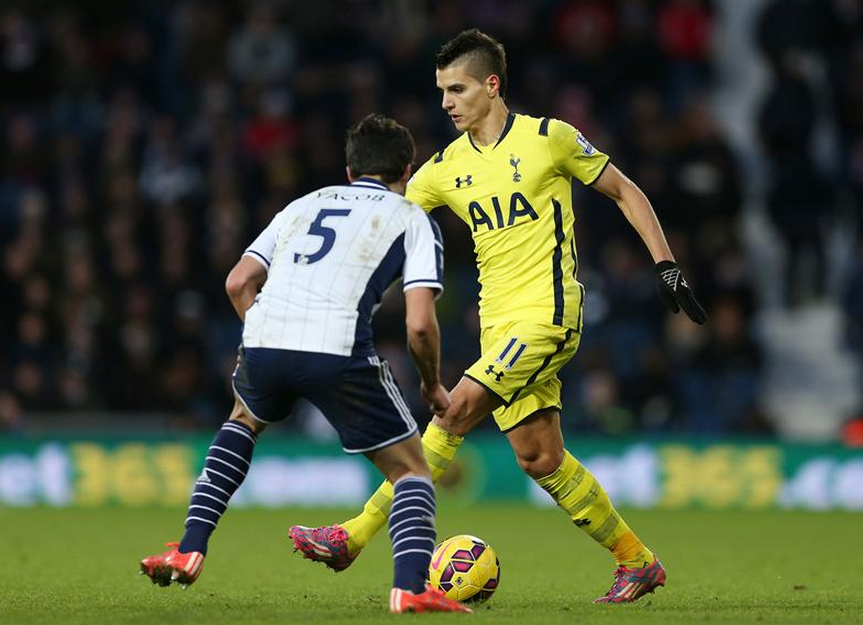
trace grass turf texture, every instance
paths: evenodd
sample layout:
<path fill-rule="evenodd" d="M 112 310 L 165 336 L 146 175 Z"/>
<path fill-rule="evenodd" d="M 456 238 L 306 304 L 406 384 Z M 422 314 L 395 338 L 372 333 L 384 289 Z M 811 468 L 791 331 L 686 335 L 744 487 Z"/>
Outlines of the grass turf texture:
<path fill-rule="evenodd" d="M 863 591 L 851 562 L 863 553 L 863 516 L 848 513 L 627 511 L 625 516 L 659 554 L 669 572 L 668 586 L 630 606 L 593 605 L 590 600 L 608 590 L 613 566 L 607 554 L 571 525 L 561 511 L 514 506 L 484 506 L 465 510 L 443 509 L 439 518 L 439 537 L 473 532 L 493 544 L 502 562 L 502 582 L 497 594 L 473 615 L 392 616 L 385 611 L 392 570 L 387 537 L 383 531 L 350 569 L 337 575 L 292 553 L 284 532 L 291 523 L 320 524 L 342 519 L 345 511 L 299 510 L 230 510 L 214 536 L 201 578 L 185 592 L 176 586 L 161 589 L 137 574 L 138 559 L 160 550 L 163 541 L 178 538 L 184 510 L 98 509 L 94 510 L 0 509 L 0 623 L 28 624 L 159 623 L 183 624 L 318 623 L 377 623 L 398 619 L 482 623 L 573 623 L 600 624 L 748 623 L 767 624 L 863 623 Z"/>

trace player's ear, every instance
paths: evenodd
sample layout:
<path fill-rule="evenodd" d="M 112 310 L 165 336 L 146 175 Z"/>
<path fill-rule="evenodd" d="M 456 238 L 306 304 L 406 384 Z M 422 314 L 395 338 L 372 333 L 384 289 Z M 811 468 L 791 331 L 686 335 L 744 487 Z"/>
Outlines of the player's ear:
<path fill-rule="evenodd" d="M 351 183 L 354 181 L 354 177 L 351 170 L 349 166 L 346 166 L 345 171 L 346 169 L 346 175 L 349 182 Z"/>
<path fill-rule="evenodd" d="M 486 80 L 486 85 L 487 93 L 490 98 L 494 97 L 499 94 L 500 86 L 500 78 L 494 74 L 490 74 Z"/>

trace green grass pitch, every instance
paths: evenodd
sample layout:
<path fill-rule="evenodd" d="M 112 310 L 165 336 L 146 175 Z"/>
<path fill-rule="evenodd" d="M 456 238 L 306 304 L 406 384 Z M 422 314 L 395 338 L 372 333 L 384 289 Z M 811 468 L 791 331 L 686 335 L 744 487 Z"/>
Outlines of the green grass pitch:
<path fill-rule="evenodd" d="M 438 536 L 474 532 L 496 548 L 502 564 L 501 586 L 494 597 L 473 615 L 389 615 L 386 610 L 391 574 L 388 539 L 383 532 L 347 572 L 335 574 L 292 553 L 284 532 L 291 523 L 320 524 L 343 519 L 345 510 L 229 510 L 213 538 L 202 576 L 189 590 L 157 587 L 136 573 L 139 558 L 159 550 L 163 541 L 178 537 L 184 510 L 95 509 L 91 510 L 0 509 L 0 624 L 196 623 L 205 625 L 267 623 L 379 623 L 393 620 L 484 623 L 673 624 L 700 623 L 769 624 L 863 623 L 863 588 L 859 574 L 863 543 L 863 515 L 853 513 L 660 511 L 624 511 L 625 517 L 659 554 L 669 573 L 668 585 L 633 605 L 593 605 L 590 600 L 608 590 L 613 566 L 608 555 L 568 522 L 559 510 L 497 505 L 458 509 L 441 505 Z"/>

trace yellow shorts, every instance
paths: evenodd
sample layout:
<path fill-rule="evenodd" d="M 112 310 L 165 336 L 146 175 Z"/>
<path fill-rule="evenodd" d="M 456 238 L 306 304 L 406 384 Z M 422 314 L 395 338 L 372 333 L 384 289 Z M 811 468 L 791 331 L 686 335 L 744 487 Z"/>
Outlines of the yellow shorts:
<path fill-rule="evenodd" d="M 574 329 L 531 321 L 507 323 L 485 328 L 481 332 L 481 345 L 482 357 L 465 372 L 465 376 L 477 382 L 502 401 L 504 405 L 495 410 L 493 416 L 501 431 L 509 430 L 538 410 L 554 407 L 561 409 L 561 384 L 556 374 L 576 353 L 581 337 L 580 332 Z"/>

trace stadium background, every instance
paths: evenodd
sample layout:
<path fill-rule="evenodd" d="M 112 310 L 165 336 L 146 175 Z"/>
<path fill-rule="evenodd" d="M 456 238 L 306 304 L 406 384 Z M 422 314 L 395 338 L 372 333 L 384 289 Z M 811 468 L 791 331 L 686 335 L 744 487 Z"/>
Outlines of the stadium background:
<path fill-rule="evenodd" d="M 183 505 L 211 435 L 232 404 L 229 381 L 241 328 L 223 291 L 225 275 L 257 232 L 292 198 L 344 177 L 342 141 L 346 127 L 371 111 L 387 113 L 411 128 L 421 162 L 455 138 L 433 83 L 434 52 L 463 27 L 479 26 L 499 38 L 507 47 L 510 79 L 508 105 L 517 112 L 558 117 L 578 127 L 648 193 L 676 254 L 712 318 L 703 328 L 665 311 L 655 293 L 650 257 L 615 206 L 597 193 L 574 188 L 581 273 L 587 292 L 585 334 L 579 354 L 562 373 L 566 437 L 620 503 L 641 506 L 863 508 L 863 425 L 860 421 L 863 347 L 863 6 L 861 0 L 516 0 L 352 2 L 141 2 L 2 2 L 0 14 L 0 505 Z M 326 423 L 308 406 L 291 421 L 268 430 L 238 504 L 279 505 L 362 502 L 377 478 L 361 460 L 341 457 Z M 446 241 L 445 295 L 440 302 L 444 382 L 452 385 L 478 354 L 476 273 L 468 230 L 449 213 L 437 211 Z M 472 437 L 444 486 L 444 496 L 467 505 L 482 497 L 547 503 L 520 473 L 491 421 Z M 376 317 L 377 340 L 420 420 L 427 419 L 404 343 L 402 303 L 396 291 Z"/>

